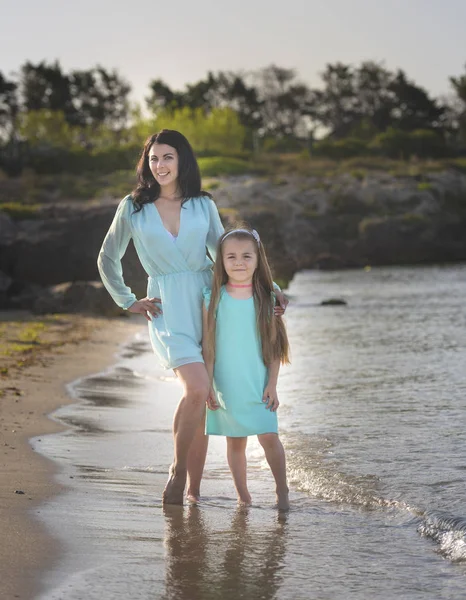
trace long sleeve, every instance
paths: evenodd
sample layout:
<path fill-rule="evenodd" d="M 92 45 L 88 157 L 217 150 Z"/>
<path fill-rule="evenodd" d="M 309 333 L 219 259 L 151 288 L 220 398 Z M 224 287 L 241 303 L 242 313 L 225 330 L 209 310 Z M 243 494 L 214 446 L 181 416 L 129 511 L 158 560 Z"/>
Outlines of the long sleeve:
<path fill-rule="evenodd" d="M 210 222 L 209 229 L 206 242 L 207 248 L 211 257 L 213 261 L 215 261 L 217 252 L 217 244 L 220 237 L 224 232 L 224 228 L 221 221 L 217 207 L 213 200 L 208 199 L 209 213 Z"/>
<path fill-rule="evenodd" d="M 117 209 L 115 216 L 103 242 L 98 258 L 97 263 L 98 269 L 103 283 L 117 305 L 124 309 L 129 308 L 137 299 L 135 295 L 125 283 L 123 277 L 122 265 L 121 260 L 124 255 L 132 235 L 129 220 L 132 203 L 130 197 L 126 196 L 120 203 Z"/>

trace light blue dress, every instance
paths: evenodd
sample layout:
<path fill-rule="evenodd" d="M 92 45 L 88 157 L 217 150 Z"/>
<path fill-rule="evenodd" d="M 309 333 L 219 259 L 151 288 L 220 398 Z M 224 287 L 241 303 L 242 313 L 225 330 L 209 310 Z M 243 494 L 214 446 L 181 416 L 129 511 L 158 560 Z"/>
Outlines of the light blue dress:
<path fill-rule="evenodd" d="M 241 300 L 231 297 L 223 286 L 221 292 L 216 315 L 216 344 L 214 370 L 214 388 L 220 408 L 214 411 L 207 409 L 206 434 L 239 437 L 278 432 L 277 413 L 270 411 L 262 401 L 263 393 L 267 383 L 268 371 L 263 361 L 260 341 L 257 329 L 254 299 Z M 207 308 L 210 301 L 210 290 L 206 288 L 203 293 Z"/>
<path fill-rule="evenodd" d="M 99 254 L 98 267 L 104 285 L 118 306 L 127 309 L 138 299 L 124 282 L 121 261 L 131 238 L 143 267 L 148 276 L 147 296 L 161 298 L 163 314 L 149 321 L 149 333 L 152 347 L 162 366 L 167 369 L 174 368 L 193 362 L 203 362 L 201 346 L 202 334 L 202 289 L 211 283 L 212 262 L 207 256 L 206 247 L 211 257 L 215 260 L 217 241 L 224 231 L 215 203 L 207 196 L 187 200 L 181 209 L 179 233 L 174 239 L 165 228 L 157 208 L 153 203 L 145 204 L 140 212 L 135 213 L 131 196 L 127 196 L 120 203 Z"/>

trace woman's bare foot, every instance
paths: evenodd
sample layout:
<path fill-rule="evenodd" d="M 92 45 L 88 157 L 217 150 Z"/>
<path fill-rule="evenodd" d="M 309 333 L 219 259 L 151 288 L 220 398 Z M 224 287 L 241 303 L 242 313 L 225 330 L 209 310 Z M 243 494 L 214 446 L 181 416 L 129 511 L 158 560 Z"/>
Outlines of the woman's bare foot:
<path fill-rule="evenodd" d="M 239 495 L 238 496 L 238 506 L 245 507 L 251 506 L 252 504 L 252 499 L 248 491 Z"/>
<path fill-rule="evenodd" d="M 162 495 L 162 504 L 173 504 L 182 505 L 183 503 L 184 490 L 187 476 L 186 472 L 182 473 L 176 473 L 173 465 L 170 466 L 169 473 L 169 478 Z"/>
<path fill-rule="evenodd" d="M 279 511 L 287 511 L 290 509 L 289 498 L 289 494 L 288 487 L 286 490 L 282 491 L 277 491 L 276 494 L 276 505 Z"/>

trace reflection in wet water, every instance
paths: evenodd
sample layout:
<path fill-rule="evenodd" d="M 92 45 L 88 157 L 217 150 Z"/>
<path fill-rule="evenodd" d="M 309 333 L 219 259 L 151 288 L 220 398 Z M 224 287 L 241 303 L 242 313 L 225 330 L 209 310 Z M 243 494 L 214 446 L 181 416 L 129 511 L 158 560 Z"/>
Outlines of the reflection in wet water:
<path fill-rule="evenodd" d="M 238 507 L 226 529 L 213 532 L 207 526 L 200 509 L 196 506 L 186 507 L 169 506 L 164 509 L 166 521 L 166 530 L 164 545 L 167 553 L 166 560 L 166 590 L 163 600 L 235 600 L 241 598 L 259 598 L 266 600 L 277 598 L 282 581 L 281 572 L 286 550 L 287 514 L 274 515 L 272 524 L 258 528 L 251 523 L 248 509 Z"/>

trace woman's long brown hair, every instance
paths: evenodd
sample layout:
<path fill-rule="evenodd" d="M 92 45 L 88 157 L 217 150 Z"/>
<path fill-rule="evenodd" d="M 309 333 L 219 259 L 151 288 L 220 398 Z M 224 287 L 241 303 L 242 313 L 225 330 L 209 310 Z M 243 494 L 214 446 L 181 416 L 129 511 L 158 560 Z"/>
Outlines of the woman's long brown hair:
<path fill-rule="evenodd" d="M 241 230 L 246 228 L 248 232 L 233 230 L 227 231 L 220 237 L 217 247 L 217 258 L 214 265 L 212 283 L 211 297 L 208 310 L 207 321 L 207 340 L 203 345 L 206 350 L 208 360 L 213 360 L 215 356 L 215 343 L 216 313 L 222 286 L 228 282 L 228 276 L 223 265 L 222 245 L 225 237 L 252 241 L 257 257 L 257 267 L 253 276 L 253 294 L 256 311 L 257 330 L 260 337 L 262 350 L 262 357 L 265 365 L 269 366 L 274 360 L 279 359 L 282 364 L 290 363 L 289 352 L 289 344 L 285 326 L 282 318 L 274 316 L 272 296 L 274 291 L 272 275 L 262 243 L 258 244 L 249 228 L 241 226 Z"/>

